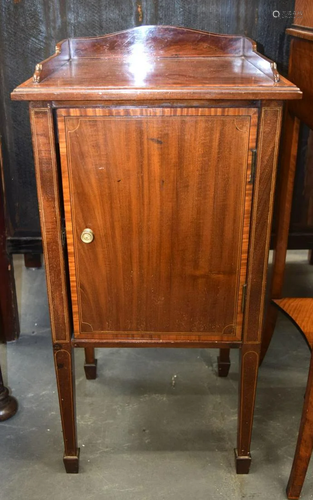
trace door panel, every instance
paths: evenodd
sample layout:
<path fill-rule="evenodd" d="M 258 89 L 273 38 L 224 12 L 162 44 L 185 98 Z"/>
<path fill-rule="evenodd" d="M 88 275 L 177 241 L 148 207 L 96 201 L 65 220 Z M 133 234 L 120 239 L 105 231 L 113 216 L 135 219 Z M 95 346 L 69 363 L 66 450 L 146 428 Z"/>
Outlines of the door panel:
<path fill-rule="evenodd" d="M 178 108 L 136 109 L 116 108 L 112 109 L 80 109 L 58 110 L 58 121 L 72 301 L 75 337 L 98 338 L 202 339 L 240 339 L 242 323 L 241 303 L 246 274 L 248 237 L 252 188 L 248 181 L 250 173 L 251 149 L 256 147 L 257 109 Z M 94 241 L 88 245 L 80 240 L 83 228 L 90 228 L 94 234 Z"/>

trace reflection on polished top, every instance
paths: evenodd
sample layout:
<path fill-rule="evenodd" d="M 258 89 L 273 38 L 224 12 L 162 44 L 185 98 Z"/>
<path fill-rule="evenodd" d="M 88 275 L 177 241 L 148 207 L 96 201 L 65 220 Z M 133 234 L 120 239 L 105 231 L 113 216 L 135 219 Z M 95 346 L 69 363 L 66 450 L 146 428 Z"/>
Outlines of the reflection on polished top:
<path fill-rule="evenodd" d="M 64 40 L 57 45 L 55 55 L 37 65 L 33 77 L 15 89 L 12 95 L 12 99 L 39 100 L 73 100 L 85 98 L 90 100 L 115 99 L 140 99 L 144 98 L 161 99 L 168 98 L 245 99 L 285 99 L 301 97 L 300 90 L 277 73 L 276 64 L 256 52 L 256 44 L 248 38 L 240 36 L 218 35 L 201 31 L 165 26 L 143 26 L 122 32 L 95 38 L 81 38 Z"/>

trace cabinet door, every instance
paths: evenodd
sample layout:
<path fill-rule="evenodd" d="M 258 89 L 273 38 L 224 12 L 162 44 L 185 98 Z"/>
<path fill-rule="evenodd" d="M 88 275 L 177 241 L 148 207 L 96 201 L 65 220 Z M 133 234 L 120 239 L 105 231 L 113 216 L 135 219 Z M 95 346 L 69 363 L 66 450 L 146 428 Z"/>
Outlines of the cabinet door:
<path fill-rule="evenodd" d="M 58 122 L 74 331 L 75 337 L 84 338 L 211 341 L 216 340 L 240 340 L 242 329 L 242 292 L 246 279 L 247 257 L 252 193 L 251 174 L 252 151 L 256 146 L 257 108 L 95 108 L 86 109 L 58 109 Z M 84 243 L 80 237 L 85 228 L 92 230 L 95 239 L 90 243 Z"/>

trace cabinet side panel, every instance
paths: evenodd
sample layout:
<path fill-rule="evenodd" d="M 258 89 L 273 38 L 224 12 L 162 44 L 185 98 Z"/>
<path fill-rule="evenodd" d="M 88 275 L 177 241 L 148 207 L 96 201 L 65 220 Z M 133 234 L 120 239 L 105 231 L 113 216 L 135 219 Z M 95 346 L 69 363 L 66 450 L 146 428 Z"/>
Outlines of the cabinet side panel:
<path fill-rule="evenodd" d="M 276 169 L 279 146 L 282 107 L 278 105 L 277 107 L 263 107 L 261 112 L 258 142 L 258 155 L 252 213 L 252 219 L 248 265 L 248 274 L 247 295 L 244 326 L 244 342 L 259 343 L 261 339 L 264 309 L 264 300 L 268 262 L 269 246 L 271 227 L 273 203 L 276 175 Z"/>
<path fill-rule="evenodd" d="M 56 158 L 54 130 L 52 111 L 50 107 L 36 108 L 30 107 L 30 113 L 32 132 L 39 206 L 44 253 L 51 324 L 53 342 L 69 341 L 71 337 L 71 331 L 68 307 L 68 298 L 66 276 L 66 269 L 62 239 L 62 230 L 61 219 L 58 171 Z"/>

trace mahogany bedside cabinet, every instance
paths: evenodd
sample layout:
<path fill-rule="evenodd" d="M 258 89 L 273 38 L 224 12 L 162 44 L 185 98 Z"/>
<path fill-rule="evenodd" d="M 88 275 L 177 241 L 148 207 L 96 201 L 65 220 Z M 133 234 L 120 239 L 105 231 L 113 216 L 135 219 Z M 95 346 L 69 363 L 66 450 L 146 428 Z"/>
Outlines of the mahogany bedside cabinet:
<path fill-rule="evenodd" d="M 250 446 L 261 337 L 265 284 L 283 100 L 301 98 L 300 90 L 277 73 L 276 65 L 256 52 L 256 44 L 246 37 L 210 34 L 206 32 L 166 26 L 142 26 L 131 30 L 95 38 L 68 39 L 58 44 L 54 55 L 37 66 L 33 77 L 15 89 L 11 98 L 30 101 L 30 112 L 49 300 L 55 365 L 65 448 L 64 463 L 67 472 L 78 472 L 79 450 L 77 446 L 74 393 L 73 347 L 86 348 L 86 371 L 89 378 L 95 377 L 94 347 L 165 347 L 241 349 L 241 372 L 236 461 L 238 473 L 248 473 L 251 460 Z"/>

